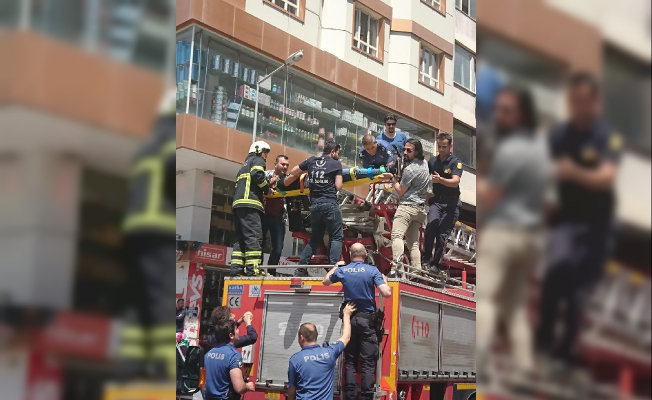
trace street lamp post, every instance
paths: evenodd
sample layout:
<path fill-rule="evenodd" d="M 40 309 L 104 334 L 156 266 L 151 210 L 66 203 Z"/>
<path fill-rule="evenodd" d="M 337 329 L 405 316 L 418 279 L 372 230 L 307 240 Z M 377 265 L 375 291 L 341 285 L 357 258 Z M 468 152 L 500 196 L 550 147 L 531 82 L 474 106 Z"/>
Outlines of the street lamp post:
<path fill-rule="evenodd" d="M 256 95 L 254 115 L 253 130 L 253 134 L 252 143 L 256 141 L 256 136 L 258 112 L 258 108 L 260 88 L 260 84 L 269 78 L 284 67 L 286 66 L 290 66 L 301 60 L 304 54 L 303 50 L 299 50 L 288 57 L 283 64 L 270 73 L 264 76 L 259 78 L 256 83 Z"/>

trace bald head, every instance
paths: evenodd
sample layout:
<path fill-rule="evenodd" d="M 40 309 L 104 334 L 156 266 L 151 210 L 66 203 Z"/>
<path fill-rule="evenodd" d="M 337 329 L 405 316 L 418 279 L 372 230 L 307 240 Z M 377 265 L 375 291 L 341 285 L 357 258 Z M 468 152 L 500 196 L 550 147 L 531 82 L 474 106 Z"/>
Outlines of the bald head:
<path fill-rule="evenodd" d="M 369 134 L 365 134 L 362 139 L 362 144 L 363 146 L 370 145 L 374 143 L 376 143 L 376 139 L 373 135 Z"/>
<path fill-rule="evenodd" d="M 366 259 L 367 253 L 366 249 L 363 244 L 359 243 L 354 243 L 350 248 L 350 252 L 351 260 L 354 261 L 363 261 Z"/>
<path fill-rule="evenodd" d="M 300 346 L 303 347 L 306 345 L 315 344 L 318 336 L 317 330 L 314 324 L 310 323 L 305 323 L 300 326 L 298 333 L 298 338 Z"/>

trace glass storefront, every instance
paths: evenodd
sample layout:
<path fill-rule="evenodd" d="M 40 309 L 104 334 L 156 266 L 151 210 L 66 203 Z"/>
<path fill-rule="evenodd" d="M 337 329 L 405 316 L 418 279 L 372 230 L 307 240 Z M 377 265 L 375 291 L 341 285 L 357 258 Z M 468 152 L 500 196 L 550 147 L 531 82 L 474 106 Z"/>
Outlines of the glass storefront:
<path fill-rule="evenodd" d="M 391 110 L 381 108 L 300 72 L 293 67 L 282 69 L 260 86 L 260 93 L 256 93 L 257 78 L 275 70 L 280 64 L 229 40 L 195 25 L 177 33 L 177 112 L 187 113 L 251 134 L 253 130 L 255 99 L 259 100 L 259 114 L 257 124 L 257 137 L 301 150 L 310 154 L 320 153 L 325 139 L 333 138 L 342 146 L 341 161 L 345 166 L 357 166 L 359 162 L 357 155 L 363 135 L 368 132 L 376 136 L 384 132 L 383 118 Z M 422 139 L 428 157 L 434 152 L 436 132 L 412 121 L 400 118 L 396 127 L 411 137 Z M 277 55 L 282 59 L 289 55 Z"/>
<path fill-rule="evenodd" d="M 235 182 L 215 177 L 213 187 L 213 197 L 211 213 L 211 219 L 209 235 L 209 243 L 224 246 L 231 246 L 235 240 L 233 228 L 233 217 L 231 205 L 233 201 L 233 196 L 235 189 Z"/>

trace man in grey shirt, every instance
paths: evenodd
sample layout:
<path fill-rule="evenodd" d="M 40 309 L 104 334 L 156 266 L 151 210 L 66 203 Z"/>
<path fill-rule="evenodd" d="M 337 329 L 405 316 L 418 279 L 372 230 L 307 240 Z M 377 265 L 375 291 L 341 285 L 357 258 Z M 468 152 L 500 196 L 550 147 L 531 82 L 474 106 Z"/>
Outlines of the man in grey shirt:
<path fill-rule="evenodd" d="M 422 143 L 418 140 L 412 138 L 407 140 L 403 150 L 403 154 L 406 165 L 403 170 L 400 182 L 393 178 L 393 188 L 399 199 L 393 222 L 391 235 L 393 260 L 398 261 L 404 253 L 405 244 L 403 239 L 404 235 L 409 251 L 411 264 L 414 269 L 421 269 L 421 253 L 419 247 L 419 228 L 426 221 L 427 213 L 425 205 L 430 177 L 428 166 L 424 159 Z M 396 277 L 396 267 L 394 263 L 388 277 Z"/>
<path fill-rule="evenodd" d="M 484 378 L 494 369 L 488 364 L 492 358 L 489 353 L 492 346 L 499 315 L 504 316 L 511 345 L 511 356 L 516 370 L 526 373 L 533 368 L 532 334 L 528 319 L 528 281 L 543 254 L 544 235 L 543 224 L 546 192 L 551 188 L 552 178 L 547 149 L 544 141 L 535 133 L 536 125 L 533 101 L 529 92 L 515 88 L 503 88 L 498 94 L 495 101 L 494 118 L 497 140 L 486 174 L 479 175 L 477 181 L 477 201 L 479 205 L 478 213 L 481 226 L 478 239 L 478 263 L 476 292 L 477 312 L 477 356 L 478 376 Z M 501 298 L 500 302 L 496 301 L 499 293 Z"/>

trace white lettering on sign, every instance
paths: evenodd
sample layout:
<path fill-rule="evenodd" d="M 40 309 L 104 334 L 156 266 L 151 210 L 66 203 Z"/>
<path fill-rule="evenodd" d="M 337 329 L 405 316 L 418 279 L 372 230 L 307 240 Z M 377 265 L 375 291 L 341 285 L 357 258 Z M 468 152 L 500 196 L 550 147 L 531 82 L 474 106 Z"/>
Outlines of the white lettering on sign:
<path fill-rule="evenodd" d="M 192 294 L 189 303 L 189 307 L 197 307 L 197 300 L 201 299 L 201 295 L 200 291 L 202 290 L 203 286 L 203 276 L 199 275 L 194 275 L 191 280 L 191 286 Z"/>
<path fill-rule="evenodd" d="M 231 308 L 240 308 L 241 304 L 241 296 L 239 295 L 229 295 L 227 305 Z"/>
<path fill-rule="evenodd" d="M 311 361 L 321 361 L 327 359 L 331 358 L 330 357 L 329 353 L 323 353 L 319 355 L 316 355 L 304 356 L 304 362 Z"/>
<path fill-rule="evenodd" d="M 216 261 L 224 262 L 225 255 L 222 251 L 218 252 L 210 251 L 210 249 L 206 249 L 202 247 L 201 249 L 197 251 L 196 255 L 199 257 Z"/>
<path fill-rule="evenodd" d="M 222 353 L 216 353 L 210 352 L 207 354 L 207 358 L 219 360 L 223 360 L 225 359 L 225 355 Z"/>
<path fill-rule="evenodd" d="M 364 267 L 360 267 L 354 268 L 355 267 L 351 267 L 347 268 L 343 268 L 342 270 L 345 272 L 357 273 L 358 272 L 365 272 L 365 268 Z"/>

